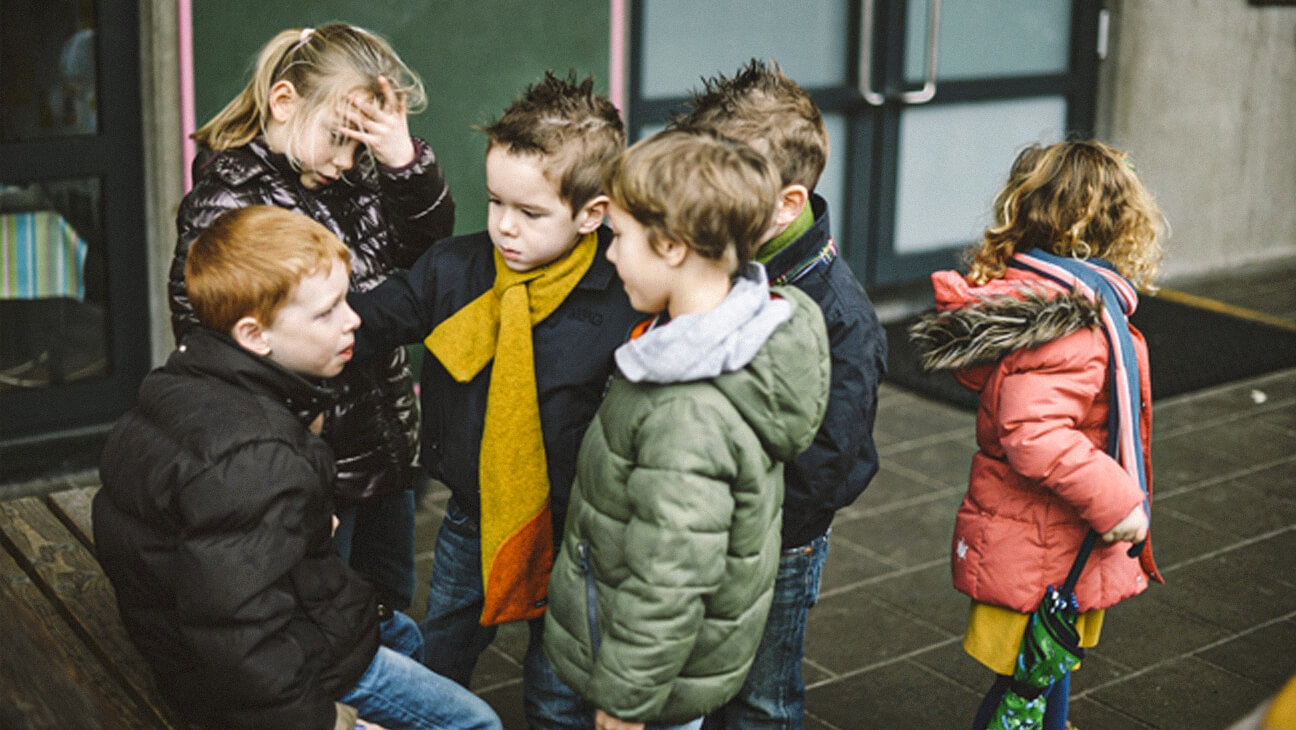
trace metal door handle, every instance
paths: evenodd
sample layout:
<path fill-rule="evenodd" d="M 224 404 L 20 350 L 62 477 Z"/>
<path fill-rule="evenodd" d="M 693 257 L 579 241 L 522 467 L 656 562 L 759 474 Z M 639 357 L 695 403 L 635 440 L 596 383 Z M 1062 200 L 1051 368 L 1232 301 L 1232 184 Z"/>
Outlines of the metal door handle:
<path fill-rule="evenodd" d="M 859 73 L 858 88 L 861 95 L 868 104 L 875 106 L 882 106 L 887 99 L 884 95 L 873 90 L 871 84 L 875 12 L 875 0 L 864 0 L 863 4 L 859 58 Z"/>
<path fill-rule="evenodd" d="M 939 53 L 939 36 L 941 0 L 928 0 L 929 15 L 927 43 L 926 70 L 923 87 L 915 91 L 904 92 L 899 96 L 905 104 L 923 104 L 932 100 L 936 94 L 937 84 L 937 69 Z"/>
<path fill-rule="evenodd" d="M 905 104 L 921 104 L 929 102 L 935 97 L 937 86 L 937 67 L 939 55 L 939 35 L 941 0 L 928 0 L 929 14 L 925 78 L 922 88 L 915 91 L 902 92 L 897 98 Z M 874 106 L 882 106 L 888 97 L 872 88 L 872 67 L 875 15 L 875 0 L 863 0 L 859 61 L 859 75 L 858 90 L 867 103 Z"/>

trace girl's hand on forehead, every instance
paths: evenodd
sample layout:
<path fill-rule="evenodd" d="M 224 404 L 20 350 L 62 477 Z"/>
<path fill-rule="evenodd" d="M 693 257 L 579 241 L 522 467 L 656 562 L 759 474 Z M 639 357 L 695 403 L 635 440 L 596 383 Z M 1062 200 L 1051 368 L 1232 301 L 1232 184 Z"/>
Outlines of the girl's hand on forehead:
<path fill-rule="evenodd" d="M 356 92 L 347 97 L 338 110 L 341 122 L 338 134 L 354 140 L 368 148 L 378 163 L 387 167 L 398 168 L 410 164 L 415 158 L 415 149 L 410 136 L 404 99 L 397 95 L 386 77 L 379 75 L 378 82 L 382 92 L 383 102 L 380 108 L 373 97 L 363 92 Z"/>

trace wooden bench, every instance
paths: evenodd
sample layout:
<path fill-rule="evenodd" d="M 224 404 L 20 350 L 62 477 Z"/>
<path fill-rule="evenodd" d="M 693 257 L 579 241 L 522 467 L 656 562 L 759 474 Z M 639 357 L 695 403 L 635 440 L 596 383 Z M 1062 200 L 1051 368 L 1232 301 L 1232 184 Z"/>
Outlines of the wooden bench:
<path fill-rule="evenodd" d="M 119 619 L 113 589 L 92 554 L 91 503 L 96 487 L 54 493 L 45 497 L 25 497 L 0 502 L 0 612 L 4 625 L 0 630 L 0 728 L 78 728 L 191 729 L 160 698 L 150 670 L 129 639 Z"/>

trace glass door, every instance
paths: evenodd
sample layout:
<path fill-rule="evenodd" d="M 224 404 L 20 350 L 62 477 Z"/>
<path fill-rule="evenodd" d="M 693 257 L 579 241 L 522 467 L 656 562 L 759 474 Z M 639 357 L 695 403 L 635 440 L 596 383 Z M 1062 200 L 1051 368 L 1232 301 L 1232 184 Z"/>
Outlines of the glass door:
<path fill-rule="evenodd" d="M 818 0 L 796 4 L 771 0 L 714 0 L 696 4 L 685 0 L 642 0 L 634 5 L 630 90 L 630 126 L 634 137 L 654 131 L 704 75 L 731 74 L 749 58 L 776 59 L 790 77 L 809 90 L 823 111 L 833 144 L 828 167 L 817 191 L 829 202 L 835 236 L 859 278 L 872 286 L 921 281 L 931 270 L 955 265 L 958 252 L 977 237 L 987 223 L 991 200 L 1017 150 L 1031 142 L 1054 142 L 1068 135 L 1092 135 L 1099 40 L 1100 0 Z"/>
<path fill-rule="evenodd" d="M 0 273 L 0 446 L 57 432 L 110 422 L 130 405 L 149 361 L 138 52 L 138 18 L 135 0 L 5 0 L 0 6 Z"/>

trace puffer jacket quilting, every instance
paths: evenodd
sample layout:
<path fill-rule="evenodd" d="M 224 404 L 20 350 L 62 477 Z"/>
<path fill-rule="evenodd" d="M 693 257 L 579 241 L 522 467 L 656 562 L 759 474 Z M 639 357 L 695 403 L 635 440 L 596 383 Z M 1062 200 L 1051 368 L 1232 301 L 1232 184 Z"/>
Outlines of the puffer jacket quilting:
<path fill-rule="evenodd" d="M 783 465 L 810 445 L 822 419 L 829 393 L 830 365 L 827 337 L 819 307 L 804 293 L 789 287 L 775 290 L 794 303 L 793 319 L 778 327 L 748 367 L 712 378 L 662 386 L 631 382 L 617 374 L 582 444 L 565 536 L 551 577 L 544 648 L 557 674 L 594 705 L 621 719 L 675 724 L 698 717 L 729 700 L 741 688 L 761 637 L 771 600 L 781 543 L 780 516 L 783 493 Z M 596 633 L 600 642 L 595 661 L 593 643 Z"/>
<path fill-rule="evenodd" d="M 215 726 L 333 728 L 336 700 L 350 689 L 368 667 L 378 647 L 378 612 L 373 588 L 334 553 L 330 532 L 333 503 L 327 491 L 335 467 L 329 447 L 306 429 L 305 422 L 328 406 L 332 395 L 265 359 L 249 354 L 224 335 L 197 327 L 161 367 L 143 380 L 138 407 L 121 418 L 106 442 L 100 474 L 103 485 L 93 503 L 96 556 L 113 585 L 124 627 L 154 672 L 165 699 L 186 716 Z"/>
<path fill-rule="evenodd" d="M 435 155 L 426 143 L 414 137 L 416 158 L 410 165 L 396 170 L 379 167 L 367 175 L 349 174 L 353 179 L 339 181 L 317 192 L 302 187 L 286 156 L 271 152 L 261 137 L 246 145 L 218 153 L 201 164 L 195 163 L 194 188 L 184 199 L 177 214 L 177 243 L 169 276 L 169 299 L 176 342 L 197 323 L 184 287 L 184 270 L 189 245 L 221 212 L 263 203 L 302 213 L 329 227 L 352 252 L 351 290 L 364 292 L 376 286 L 399 267 L 409 267 L 431 244 L 453 232 L 454 203 Z M 379 362 L 351 364 L 332 384 L 339 394 L 336 407 L 327 414 L 324 435 L 336 452 L 338 470 L 336 497 L 345 503 L 409 488 L 412 464 L 418 459 L 418 410 L 405 349 L 395 348 Z"/>
<path fill-rule="evenodd" d="M 910 330 L 930 369 L 952 369 L 964 385 L 980 393 L 976 427 L 978 452 L 974 455 L 967 493 L 957 515 L 951 557 L 955 587 L 976 600 L 1026 613 L 1033 612 L 1048 585 L 1061 585 L 1088 529 L 1106 532 L 1145 500 L 1141 488 L 1106 451 L 1110 392 L 1107 344 L 1098 323 L 1101 307 L 1080 294 L 1065 292 L 1027 273 L 1010 268 L 1007 279 L 985 288 L 971 288 L 954 271 L 933 274 L 940 312 L 922 319 Z M 1149 579 L 1160 581 L 1149 545 L 1138 560 L 1126 556 L 1127 545 L 1098 543 L 1075 589 L 1081 611 L 1107 608 L 1146 589 Z M 1151 399 L 1146 342 L 1131 325 L 1140 370 L 1141 420 L 1145 466 L 1151 489 Z"/>

